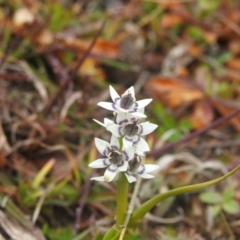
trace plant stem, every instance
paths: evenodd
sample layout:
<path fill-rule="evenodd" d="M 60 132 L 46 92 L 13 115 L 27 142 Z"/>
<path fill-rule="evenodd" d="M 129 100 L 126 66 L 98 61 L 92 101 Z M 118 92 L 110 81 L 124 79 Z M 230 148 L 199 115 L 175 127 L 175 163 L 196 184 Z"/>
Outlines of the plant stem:
<path fill-rule="evenodd" d="M 228 222 L 223 211 L 219 212 L 221 213 L 221 216 L 225 225 L 227 229 L 227 231 L 230 237 L 229 239 L 231 240 L 235 240 L 236 239 L 232 230 L 231 227 L 230 227 Z"/>
<path fill-rule="evenodd" d="M 119 174 L 119 178 L 117 182 L 117 213 L 116 211 L 117 217 L 117 225 L 123 225 L 124 223 L 125 217 L 126 217 L 128 201 L 127 202 L 128 192 L 128 182 L 124 174 L 125 173 L 120 172 Z"/>

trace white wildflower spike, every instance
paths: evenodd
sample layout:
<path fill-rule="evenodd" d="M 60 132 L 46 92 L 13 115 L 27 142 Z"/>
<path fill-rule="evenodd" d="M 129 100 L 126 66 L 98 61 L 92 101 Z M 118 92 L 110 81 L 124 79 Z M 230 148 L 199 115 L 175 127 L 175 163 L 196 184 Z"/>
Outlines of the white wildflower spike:
<path fill-rule="evenodd" d="M 129 162 L 129 168 L 125 175 L 130 183 L 131 183 L 137 180 L 137 176 L 147 179 L 154 178 L 154 176 L 149 174 L 150 173 L 158 169 L 158 165 L 150 164 L 142 164 L 142 157 L 139 155 L 135 154 L 134 158 L 133 160 Z"/>
<path fill-rule="evenodd" d="M 142 109 L 149 104 L 152 100 L 153 99 L 146 99 L 138 101 L 136 101 L 135 96 L 134 88 L 132 87 L 131 87 L 120 97 L 113 87 L 111 85 L 110 88 L 110 93 L 113 103 L 107 102 L 99 102 L 98 105 L 108 110 L 119 112 L 123 112 L 131 114 L 132 116 L 145 117 L 147 117 L 138 109 Z"/>
<path fill-rule="evenodd" d="M 129 161 L 133 158 L 134 154 L 134 148 L 132 147 L 128 148 L 124 148 L 120 152 L 119 146 L 119 142 L 117 138 L 113 135 L 112 135 L 110 143 L 107 142 L 103 140 L 96 138 L 95 139 L 95 144 L 98 150 L 101 154 L 103 157 L 94 161 L 88 165 L 90 166 L 88 167 L 95 168 L 107 168 L 104 174 L 104 181 L 110 182 L 111 181 L 115 178 L 119 171 L 120 172 L 124 172 L 127 170 L 128 166 L 128 161 Z M 101 178 L 91 178 L 94 180 L 103 181 L 103 179 Z"/>
<path fill-rule="evenodd" d="M 105 128 L 112 133 L 112 135 L 110 143 L 107 142 L 98 138 L 95 138 L 95 144 L 102 157 L 89 164 L 89 167 L 96 168 L 106 168 L 104 175 L 91 178 L 91 180 L 111 182 L 111 181 L 118 180 L 119 172 L 124 172 L 129 183 L 136 181 L 137 177 L 141 177 L 147 179 L 153 178 L 154 176 L 148 173 L 155 171 L 158 167 L 157 165 L 149 164 L 143 164 L 142 158 L 145 152 L 150 150 L 148 145 L 143 137 L 156 129 L 158 125 L 148 122 L 150 121 L 142 122 L 142 119 L 146 117 L 144 113 L 144 109 L 153 99 L 148 99 L 137 101 L 136 102 L 134 88 L 131 87 L 120 97 L 113 87 L 110 86 L 110 93 L 113 103 L 107 102 L 101 102 L 97 104 L 106 109 L 113 111 L 114 119 L 111 120 L 105 117 L 103 123 L 95 119 L 93 120 Z M 120 145 L 118 138 L 122 141 Z"/>
<path fill-rule="evenodd" d="M 112 124 L 107 127 L 107 130 L 117 137 L 123 137 L 123 145 L 126 147 L 134 146 L 138 149 L 144 152 L 150 150 L 148 145 L 147 142 L 141 137 L 150 133 L 156 129 L 158 125 L 148 122 L 146 122 L 140 123 L 140 119 L 132 116 L 128 114 L 119 113 L 116 118 L 116 123 Z"/>

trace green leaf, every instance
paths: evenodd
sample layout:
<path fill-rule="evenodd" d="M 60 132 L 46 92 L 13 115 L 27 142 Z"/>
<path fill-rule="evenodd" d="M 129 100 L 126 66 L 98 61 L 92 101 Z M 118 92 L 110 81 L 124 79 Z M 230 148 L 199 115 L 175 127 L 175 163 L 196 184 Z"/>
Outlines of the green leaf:
<path fill-rule="evenodd" d="M 233 200 L 230 200 L 223 203 L 223 209 L 226 213 L 231 214 L 238 214 L 239 212 L 239 205 L 237 201 Z"/>
<path fill-rule="evenodd" d="M 228 200 L 233 199 L 235 192 L 234 194 L 234 189 L 230 187 L 231 188 L 227 187 L 226 187 L 223 192 L 223 195 L 224 201 Z"/>
<path fill-rule="evenodd" d="M 162 201 L 170 197 L 185 193 L 194 191 L 211 186 L 216 184 L 224 180 L 232 175 L 237 171 L 240 169 L 240 165 L 234 169 L 227 174 L 219 178 L 203 183 L 182 187 L 175 189 L 169 191 L 162 194 L 160 194 L 154 197 L 143 204 L 133 212 L 132 216 L 129 222 L 129 226 L 132 227 L 136 227 L 136 226 L 141 220 L 145 215 L 147 213 L 155 206 Z"/>
<path fill-rule="evenodd" d="M 120 234 L 120 230 L 116 229 L 115 225 L 114 227 L 109 230 L 104 237 L 103 240 L 113 240 L 118 239 L 118 238 Z"/>
<path fill-rule="evenodd" d="M 210 212 L 214 219 L 218 214 L 219 214 L 221 210 L 221 206 L 219 205 L 212 205 L 214 206 L 209 206 L 209 208 Z"/>
<path fill-rule="evenodd" d="M 221 194 L 217 192 L 211 191 L 205 191 L 207 192 L 203 192 L 199 195 L 199 199 L 204 203 L 211 204 L 221 203 L 223 200 L 223 198 Z"/>

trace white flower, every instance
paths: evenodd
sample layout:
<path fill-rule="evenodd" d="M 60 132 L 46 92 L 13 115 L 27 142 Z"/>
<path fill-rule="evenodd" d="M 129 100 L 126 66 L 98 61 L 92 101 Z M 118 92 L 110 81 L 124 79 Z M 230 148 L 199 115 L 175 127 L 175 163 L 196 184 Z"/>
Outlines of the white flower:
<path fill-rule="evenodd" d="M 156 129 L 158 125 L 148 122 L 146 122 L 140 123 L 140 119 L 132 116 L 128 114 L 120 113 L 119 112 L 116 118 L 116 123 L 110 124 L 107 128 L 107 130 L 117 137 L 123 137 L 123 145 L 126 147 L 135 146 L 139 150 L 143 152 L 148 151 L 150 150 L 148 145 L 147 142 L 141 137 L 150 133 Z"/>
<path fill-rule="evenodd" d="M 104 122 L 103 123 L 95 119 L 93 119 L 95 122 L 102 126 L 106 128 L 114 124 L 115 123 L 111 120 L 107 118 L 104 118 Z"/>
<path fill-rule="evenodd" d="M 102 154 L 103 158 L 98 159 L 89 164 L 89 167 L 96 168 L 103 168 L 107 167 L 103 177 L 99 177 L 91 178 L 93 180 L 104 181 L 109 182 L 113 180 L 119 172 L 123 172 L 127 170 L 128 166 L 128 161 L 130 161 L 134 156 L 134 148 L 132 147 L 128 148 L 124 148 L 120 153 L 119 148 L 119 142 L 117 138 L 113 135 L 112 135 L 110 143 L 107 142 L 103 140 L 96 138 L 95 139 L 95 144 L 99 152 Z"/>
<path fill-rule="evenodd" d="M 99 102 L 98 105 L 108 110 L 120 112 L 130 113 L 134 116 L 143 117 L 147 117 L 143 113 L 138 110 L 142 109 L 152 101 L 152 99 L 146 99 L 138 101 L 136 101 L 135 96 L 134 88 L 132 87 L 131 87 L 120 97 L 113 87 L 109 85 L 110 91 L 110 93 L 113 103 L 107 102 Z"/>
<path fill-rule="evenodd" d="M 128 182 L 132 183 L 133 182 L 137 180 L 137 176 L 141 177 L 142 178 L 149 179 L 154 178 L 154 176 L 149 174 L 150 173 L 158 169 L 158 165 L 150 164 L 142 164 L 142 157 L 139 155 L 135 154 L 135 155 L 134 159 L 129 162 L 129 168 L 125 175 L 127 178 Z"/>

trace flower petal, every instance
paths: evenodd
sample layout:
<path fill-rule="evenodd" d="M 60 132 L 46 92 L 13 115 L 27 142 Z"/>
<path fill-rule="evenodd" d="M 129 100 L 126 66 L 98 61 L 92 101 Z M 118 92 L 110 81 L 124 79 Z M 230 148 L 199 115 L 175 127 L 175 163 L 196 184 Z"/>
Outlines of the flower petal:
<path fill-rule="evenodd" d="M 128 136 L 125 136 L 122 141 L 123 141 L 123 144 L 124 148 L 128 148 L 132 146 L 133 142 L 133 138 Z"/>
<path fill-rule="evenodd" d="M 122 95 L 123 96 L 124 95 L 128 95 L 126 94 L 130 93 L 134 99 L 135 97 L 135 93 L 134 88 L 132 85 L 130 88 L 125 91 Z"/>
<path fill-rule="evenodd" d="M 110 159 L 104 158 L 100 158 L 102 159 L 98 159 L 90 163 L 88 166 L 92 168 L 104 168 L 110 165 L 111 164 L 109 160 Z"/>
<path fill-rule="evenodd" d="M 142 157 L 145 157 L 144 151 L 141 150 L 137 148 L 135 148 L 135 154 L 136 154 Z"/>
<path fill-rule="evenodd" d="M 94 177 L 89 180 L 91 180 L 102 181 L 100 182 L 105 181 L 104 176 L 99 176 L 101 177 Z"/>
<path fill-rule="evenodd" d="M 110 182 L 115 178 L 118 173 L 118 168 L 117 166 L 112 164 L 113 165 L 110 165 L 107 169 L 104 174 L 104 178 L 106 182 Z"/>
<path fill-rule="evenodd" d="M 147 143 L 144 139 L 139 136 L 134 136 L 133 145 L 139 150 L 143 152 L 149 151 L 150 149 Z"/>
<path fill-rule="evenodd" d="M 113 135 L 112 134 L 110 144 L 112 149 L 119 150 L 119 141 L 117 137 Z"/>
<path fill-rule="evenodd" d="M 119 103 L 121 99 L 121 98 L 116 91 L 112 86 L 109 86 L 110 92 L 111 97 L 113 102 L 118 105 L 119 105 Z"/>
<path fill-rule="evenodd" d="M 126 161 L 129 161 L 133 159 L 134 157 L 135 152 L 135 148 L 134 147 L 130 147 L 126 148 L 125 145 L 122 152 L 123 159 Z"/>
<path fill-rule="evenodd" d="M 104 127 L 105 127 L 105 124 L 95 119 L 93 119 L 95 122 Z"/>
<path fill-rule="evenodd" d="M 115 123 L 111 120 L 107 118 L 104 118 L 104 123 L 101 122 L 95 119 L 93 119 L 95 122 L 102 126 L 106 128 L 111 125 Z"/>
<path fill-rule="evenodd" d="M 135 102 L 135 104 L 134 108 L 143 108 L 149 104 L 152 100 L 153 99 L 143 99 L 145 100 L 140 100 Z"/>
<path fill-rule="evenodd" d="M 123 127 L 120 126 L 116 124 L 112 125 L 108 127 L 107 126 L 107 130 L 111 132 L 111 133 L 117 137 L 120 137 L 124 135 L 123 132 Z"/>
<path fill-rule="evenodd" d="M 116 105 L 117 106 L 115 103 L 105 102 L 99 102 L 97 105 L 101 107 L 111 111 L 115 111 L 117 109 Z"/>
<path fill-rule="evenodd" d="M 145 172 L 148 173 L 155 171 L 159 168 L 159 166 L 154 164 L 147 164 L 143 165 L 145 166 Z"/>
<path fill-rule="evenodd" d="M 138 133 L 140 136 L 143 136 L 148 134 L 154 131 L 158 126 L 158 125 L 152 123 L 146 122 L 142 123 L 139 124 L 140 127 Z"/>
<path fill-rule="evenodd" d="M 129 120 L 129 115 L 126 113 L 118 112 L 117 111 L 116 122 L 118 125 L 122 125 L 128 122 Z"/>
<path fill-rule="evenodd" d="M 148 117 L 144 114 L 135 110 L 129 110 L 128 113 L 129 113 L 133 116 L 135 116 L 140 118 L 144 118 Z"/>
<path fill-rule="evenodd" d="M 141 164 L 138 169 L 137 172 L 138 175 L 143 178 L 154 178 L 154 176 L 149 174 L 148 173 L 156 170 L 158 167 L 157 165 L 149 164 L 143 165 L 145 164 Z"/>
<path fill-rule="evenodd" d="M 98 138 L 95 138 L 95 144 L 98 150 L 103 156 L 107 156 L 108 152 L 108 147 L 110 147 L 109 143 L 105 141 Z"/>
<path fill-rule="evenodd" d="M 123 172 L 125 172 L 127 170 L 128 166 L 128 162 L 126 161 L 122 161 L 121 164 L 117 165 L 118 169 L 118 171 Z"/>
<path fill-rule="evenodd" d="M 154 176 L 146 173 L 142 173 L 144 174 L 140 174 L 138 175 L 142 178 L 149 179 L 154 178 Z"/>
<path fill-rule="evenodd" d="M 135 182 L 137 180 L 135 176 L 136 175 L 128 172 L 126 172 L 125 175 L 129 183 Z"/>

